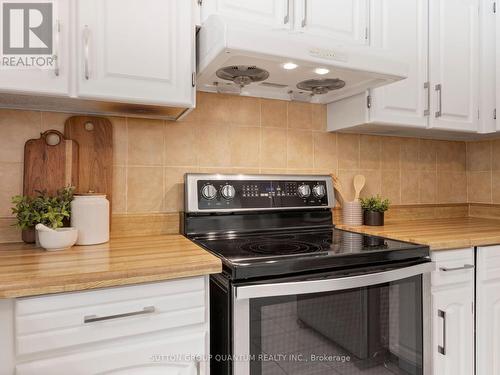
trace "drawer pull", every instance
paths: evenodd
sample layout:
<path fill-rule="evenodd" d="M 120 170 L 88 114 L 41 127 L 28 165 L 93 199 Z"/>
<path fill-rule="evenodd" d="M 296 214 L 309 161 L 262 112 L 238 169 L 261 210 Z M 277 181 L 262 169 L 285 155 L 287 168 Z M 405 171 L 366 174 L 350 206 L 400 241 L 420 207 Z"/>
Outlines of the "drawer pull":
<path fill-rule="evenodd" d="M 475 268 L 474 265 L 468 264 L 463 265 L 465 266 L 452 268 L 444 267 L 440 267 L 439 270 L 445 272 L 449 272 L 462 270 L 473 269 Z"/>
<path fill-rule="evenodd" d="M 100 317 L 96 315 L 89 315 L 84 317 L 84 324 L 89 323 L 101 321 L 114 319 L 133 316 L 148 314 L 154 313 L 155 311 L 155 307 L 153 306 L 147 306 L 149 307 L 144 307 L 142 310 L 131 312 L 113 315 L 105 316 Z"/>
<path fill-rule="evenodd" d="M 438 310 L 438 317 L 443 319 L 442 341 L 443 345 L 442 346 L 438 345 L 438 352 L 443 355 L 446 355 L 446 312 L 442 310 Z"/>

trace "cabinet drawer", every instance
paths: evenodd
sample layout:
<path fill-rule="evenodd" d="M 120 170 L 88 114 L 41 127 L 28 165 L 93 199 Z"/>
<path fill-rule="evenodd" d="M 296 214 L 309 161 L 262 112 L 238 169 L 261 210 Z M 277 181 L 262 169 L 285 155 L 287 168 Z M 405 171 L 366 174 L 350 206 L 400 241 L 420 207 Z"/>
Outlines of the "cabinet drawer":
<path fill-rule="evenodd" d="M 436 264 L 436 271 L 432 272 L 431 281 L 432 286 L 440 286 L 466 282 L 470 282 L 474 280 L 474 248 L 463 249 L 432 252 L 432 259 Z"/>
<path fill-rule="evenodd" d="M 15 331 L 16 347 L 18 355 L 50 350 L 82 344 L 158 331 L 166 329 L 202 323 L 206 322 L 206 279 L 201 277 L 172 281 L 99 290 L 20 299 L 16 301 L 15 322 Z"/>

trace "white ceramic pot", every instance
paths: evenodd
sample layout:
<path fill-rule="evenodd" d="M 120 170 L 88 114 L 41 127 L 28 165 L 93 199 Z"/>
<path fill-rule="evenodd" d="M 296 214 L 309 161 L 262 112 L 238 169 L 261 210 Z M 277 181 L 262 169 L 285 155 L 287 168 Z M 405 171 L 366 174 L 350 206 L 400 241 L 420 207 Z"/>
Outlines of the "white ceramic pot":
<path fill-rule="evenodd" d="M 104 243 L 109 241 L 109 215 L 110 205 L 105 195 L 93 194 L 87 194 L 83 195 L 75 195 L 71 205 L 71 226 L 78 229 L 78 234 L 77 245 L 90 245 Z"/>
<path fill-rule="evenodd" d="M 63 250 L 69 248 L 74 245 L 77 239 L 78 232 L 77 229 L 70 227 L 66 227 L 64 228 L 60 228 L 53 230 L 48 231 L 42 230 L 37 230 L 37 234 L 39 242 L 41 247 L 49 251 Z"/>

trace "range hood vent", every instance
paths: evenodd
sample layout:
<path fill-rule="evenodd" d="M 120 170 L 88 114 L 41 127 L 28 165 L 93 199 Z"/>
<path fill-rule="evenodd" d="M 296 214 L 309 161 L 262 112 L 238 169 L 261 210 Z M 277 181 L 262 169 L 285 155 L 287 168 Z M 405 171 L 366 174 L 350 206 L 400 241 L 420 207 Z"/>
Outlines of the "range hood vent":
<path fill-rule="evenodd" d="M 340 89 L 345 86 L 345 82 L 340 79 L 312 79 L 304 81 L 298 83 L 297 86 L 298 89 L 311 92 L 315 95 L 320 95 L 325 94 L 331 91 Z"/>
<path fill-rule="evenodd" d="M 216 74 L 220 79 L 231 81 L 238 85 L 242 87 L 254 82 L 258 82 L 266 80 L 269 76 L 269 72 L 263 69 L 253 66 L 237 65 L 239 66 L 228 66 L 217 70 Z"/>

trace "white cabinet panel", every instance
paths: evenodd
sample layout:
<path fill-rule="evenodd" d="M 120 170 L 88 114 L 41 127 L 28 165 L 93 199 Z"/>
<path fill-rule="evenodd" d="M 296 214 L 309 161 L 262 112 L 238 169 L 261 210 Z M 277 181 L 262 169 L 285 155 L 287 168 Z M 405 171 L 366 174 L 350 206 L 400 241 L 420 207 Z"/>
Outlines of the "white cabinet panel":
<path fill-rule="evenodd" d="M 482 375 L 496 375 L 500 373 L 500 360 L 499 356 L 500 350 L 500 246 L 492 246 L 478 248 L 477 253 L 477 322 L 476 330 L 477 358 L 477 366 L 476 373 Z"/>
<path fill-rule="evenodd" d="M 204 0 L 202 4 L 202 19 L 203 21 L 212 14 L 218 14 L 233 19 L 240 20 L 244 22 L 276 28 L 290 27 L 292 24 L 292 5 L 293 0 L 254 0 L 250 1 L 246 0 Z"/>
<path fill-rule="evenodd" d="M 307 34 L 324 37 L 353 44 L 368 44 L 368 0 L 295 0 L 295 28 Z"/>
<path fill-rule="evenodd" d="M 191 2 L 171 0 L 78 0 L 77 5 L 77 92 L 79 97 L 89 99 L 103 99 L 114 101 L 143 104 L 190 106 L 194 100 L 194 91 L 191 84 L 194 67 L 193 45 L 194 37 Z"/>
<path fill-rule="evenodd" d="M 370 121 L 388 124 L 401 124 L 417 127 L 426 128 L 428 123 L 428 92 L 424 85 L 428 79 L 427 63 L 428 59 L 428 0 L 378 0 L 373 2 L 371 6 L 372 22 L 372 45 L 386 49 L 396 58 L 409 64 L 408 78 L 403 80 L 371 91 L 371 99 Z"/>
<path fill-rule="evenodd" d="M 200 375 L 206 372 L 199 372 L 200 365 L 196 360 L 206 354 L 204 345 L 207 335 L 203 332 L 182 333 L 172 334 L 162 339 L 148 340 L 138 343 L 117 343 L 111 347 L 97 349 L 93 351 L 83 351 L 73 354 L 56 356 L 52 358 L 23 363 L 16 366 L 16 375 L 37 375 L 41 374 L 60 375 L 72 374 L 77 375 L 96 375 L 100 374 L 131 375 Z"/>
<path fill-rule="evenodd" d="M 478 0 L 431 0 L 430 5 L 430 57 L 431 109 L 430 128 L 476 132 L 478 121 L 478 60 L 479 56 L 478 39 L 478 31 L 479 11 Z"/>
<path fill-rule="evenodd" d="M 28 69 L 14 68 L 1 68 L 0 75 L 0 92 L 4 92 L 47 95 L 56 96 L 69 96 L 70 92 L 69 86 L 71 70 L 70 61 L 70 39 L 72 24 L 70 20 L 70 2 L 66 0 L 53 0 L 53 36 L 52 40 L 53 44 L 53 56 L 57 61 L 51 69 L 38 69 L 32 68 Z M 0 1 L 0 19 L 4 18 L 2 5 L 4 1 Z M 9 54 L 2 57 L 7 58 Z"/>

